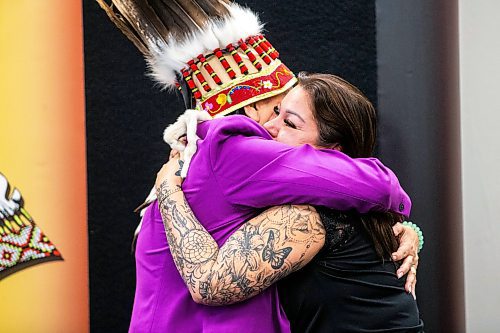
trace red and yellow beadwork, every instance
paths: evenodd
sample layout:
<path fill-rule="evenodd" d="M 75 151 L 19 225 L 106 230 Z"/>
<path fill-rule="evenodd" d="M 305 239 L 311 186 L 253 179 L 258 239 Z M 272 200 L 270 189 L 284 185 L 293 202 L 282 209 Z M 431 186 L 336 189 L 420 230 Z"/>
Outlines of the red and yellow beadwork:
<path fill-rule="evenodd" d="M 298 81 L 293 73 L 278 59 L 279 54 L 263 35 L 254 35 L 227 45 L 224 49 L 218 48 L 207 54 L 200 54 L 195 58 L 188 61 L 185 68 L 180 71 L 199 109 L 206 110 L 212 116 L 228 114 L 242 107 L 263 99 L 277 95 L 284 92 L 293 86 Z"/>
<path fill-rule="evenodd" d="M 293 73 L 283 64 L 278 60 L 271 66 L 267 67 L 262 71 L 255 74 L 242 77 L 240 80 L 236 80 L 218 90 L 216 93 L 204 96 L 201 101 L 200 108 L 206 111 L 212 116 L 228 114 L 244 106 L 255 102 L 284 92 L 292 87 L 298 81 Z"/>

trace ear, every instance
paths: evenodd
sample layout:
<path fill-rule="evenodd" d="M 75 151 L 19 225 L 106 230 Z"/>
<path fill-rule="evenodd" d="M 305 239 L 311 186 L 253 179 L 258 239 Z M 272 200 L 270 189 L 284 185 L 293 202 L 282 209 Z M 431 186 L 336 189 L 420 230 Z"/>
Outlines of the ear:
<path fill-rule="evenodd" d="M 244 111 L 247 116 L 257 122 L 261 121 L 260 120 L 259 112 L 257 111 L 255 107 L 251 105 L 248 105 L 244 107 Z"/>
<path fill-rule="evenodd" d="M 334 144 L 329 148 L 335 150 L 342 152 L 342 150 L 343 150 L 341 145 L 342 144 L 336 143 Z"/>

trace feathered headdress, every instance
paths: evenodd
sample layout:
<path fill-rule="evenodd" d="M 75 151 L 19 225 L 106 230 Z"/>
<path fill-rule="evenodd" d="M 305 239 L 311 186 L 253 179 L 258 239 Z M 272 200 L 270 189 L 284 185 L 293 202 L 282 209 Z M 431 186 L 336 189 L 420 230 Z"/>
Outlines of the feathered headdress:
<path fill-rule="evenodd" d="M 252 11 L 237 4 L 224 0 L 113 0 L 110 6 L 103 0 L 97 0 L 113 22 L 134 44 L 144 55 L 148 63 L 151 76 L 164 88 L 178 88 L 182 93 L 187 108 L 195 108 L 207 111 L 211 116 L 228 114 L 244 106 L 266 98 L 277 95 L 291 88 L 297 81 L 294 75 L 278 58 L 279 54 L 262 34 L 262 25 L 257 16 Z"/>

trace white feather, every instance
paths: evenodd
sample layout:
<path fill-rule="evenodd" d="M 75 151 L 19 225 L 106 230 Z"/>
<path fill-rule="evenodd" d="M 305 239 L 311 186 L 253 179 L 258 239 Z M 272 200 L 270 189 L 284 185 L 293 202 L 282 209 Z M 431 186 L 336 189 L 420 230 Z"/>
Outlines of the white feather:
<path fill-rule="evenodd" d="M 198 32 L 192 34 L 183 42 L 181 47 L 185 49 L 188 56 L 188 57 L 184 62 L 186 63 L 190 60 L 195 58 L 200 54 L 204 53 L 207 51 L 204 46 L 202 40 L 202 32 L 200 31 L 196 31 Z"/>
<path fill-rule="evenodd" d="M 190 52 L 187 47 L 186 49 L 185 40 L 179 41 L 174 38 L 170 38 L 166 47 L 163 52 L 162 57 L 167 58 L 163 61 L 168 62 L 172 62 L 172 67 L 178 68 L 180 69 L 184 66 L 186 66 L 186 62 L 188 61 L 190 56 Z"/>
<path fill-rule="evenodd" d="M 162 53 L 158 55 L 150 62 L 152 71 L 151 74 L 155 80 L 166 87 L 174 85 L 175 87 L 176 77 L 176 73 L 180 72 L 182 68 L 186 67 L 186 63 L 191 59 L 189 48 L 185 46 L 183 42 L 179 42 L 174 38 L 170 37 L 168 40 L 168 44 L 163 48 Z"/>
<path fill-rule="evenodd" d="M 230 15 L 221 21 L 215 22 L 214 29 L 215 34 L 219 40 L 221 47 L 225 47 L 230 44 L 238 42 L 238 40 L 259 34 L 262 32 L 263 25 L 256 14 L 249 9 L 243 7 L 233 2 L 229 7 Z"/>
<path fill-rule="evenodd" d="M 230 24 L 232 24 L 234 42 L 240 39 L 246 39 L 247 37 L 257 35 L 262 33 L 263 25 L 260 21 L 256 13 L 252 12 L 249 8 L 245 8 L 233 2 L 229 8 L 231 14 L 230 19 Z"/>
<path fill-rule="evenodd" d="M 213 21 L 209 21 L 204 32 L 201 34 L 200 38 L 205 50 L 212 52 L 215 49 L 220 47 L 219 42 L 216 36 L 215 35 L 213 30 L 216 24 L 216 20 L 211 20 Z"/>
<path fill-rule="evenodd" d="M 147 61 L 149 71 L 148 75 L 153 78 L 154 81 L 161 85 L 161 89 L 174 89 L 176 80 L 176 68 L 170 65 L 166 64 L 159 58 L 148 58 Z"/>
<path fill-rule="evenodd" d="M 215 23 L 213 27 L 213 31 L 219 42 L 219 46 L 220 48 L 224 48 L 229 44 L 235 42 L 235 34 L 233 30 L 233 25 L 231 22 L 231 17 L 226 18 L 226 19 L 216 22 Z"/>
<path fill-rule="evenodd" d="M 236 43 L 241 39 L 256 35 L 262 32 L 263 25 L 259 20 L 258 16 L 249 9 L 242 7 L 235 3 L 233 3 L 228 7 L 230 15 L 222 19 L 215 19 L 209 20 L 201 30 L 197 30 L 181 41 L 177 40 L 172 36 L 168 37 L 166 44 L 158 45 L 159 51 L 155 51 L 151 58 L 147 59 L 150 72 L 155 81 L 161 84 L 163 89 L 170 88 L 175 88 L 176 76 L 181 70 L 187 66 L 187 62 L 195 58 L 200 54 L 207 54 L 217 48 L 223 48 L 232 43 Z"/>

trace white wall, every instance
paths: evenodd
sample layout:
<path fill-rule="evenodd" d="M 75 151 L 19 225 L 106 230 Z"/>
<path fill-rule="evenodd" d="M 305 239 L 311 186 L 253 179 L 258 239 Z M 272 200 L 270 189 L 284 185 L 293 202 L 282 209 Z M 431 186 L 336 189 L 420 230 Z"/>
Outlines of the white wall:
<path fill-rule="evenodd" d="M 465 275 L 467 332 L 499 332 L 500 328 L 500 0 L 459 0 L 460 22 L 460 68 L 461 102 L 462 158 Z"/>

